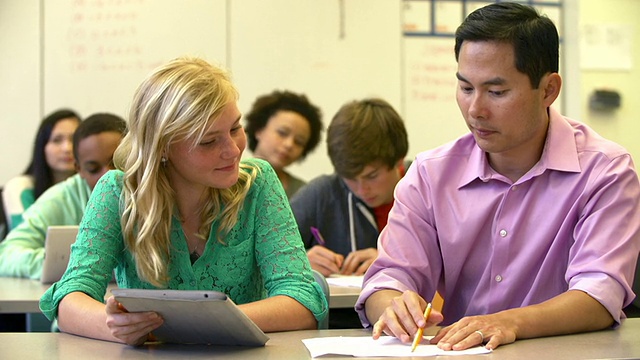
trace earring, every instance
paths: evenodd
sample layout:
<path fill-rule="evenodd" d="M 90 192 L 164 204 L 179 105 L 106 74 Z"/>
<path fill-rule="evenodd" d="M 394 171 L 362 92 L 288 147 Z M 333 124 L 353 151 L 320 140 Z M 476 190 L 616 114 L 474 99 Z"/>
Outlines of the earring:
<path fill-rule="evenodd" d="M 166 166 L 167 159 L 163 156 L 161 159 L 161 164 L 164 166 Z"/>

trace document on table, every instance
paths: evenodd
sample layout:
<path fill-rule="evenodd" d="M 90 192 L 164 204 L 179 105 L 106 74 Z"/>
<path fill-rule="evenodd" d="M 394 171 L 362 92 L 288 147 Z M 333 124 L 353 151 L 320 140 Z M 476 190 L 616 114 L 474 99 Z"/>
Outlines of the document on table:
<path fill-rule="evenodd" d="M 440 349 L 435 345 L 428 344 L 428 340 L 433 336 L 425 336 L 421 344 L 416 348 L 414 352 L 411 352 L 411 344 L 404 344 L 395 337 L 384 336 L 375 341 L 371 336 L 360 337 L 334 337 L 312 338 L 302 340 L 313 358 L 329 354 L 336 355 L 350 355 L 356 357 L 421 357 L 441 355 L 463 355 L 486 354 L 492 352 L 483 346 L 479 346 L 460 351 L 447 351 Z"/>
<path fill-rule="evenodd" d="M 346 275 L 339 275 L 333 274 L 326 278 L 328 284 L 336 286 L 349 287 L 354 287 L 361 288 L 364 276 Z"/>

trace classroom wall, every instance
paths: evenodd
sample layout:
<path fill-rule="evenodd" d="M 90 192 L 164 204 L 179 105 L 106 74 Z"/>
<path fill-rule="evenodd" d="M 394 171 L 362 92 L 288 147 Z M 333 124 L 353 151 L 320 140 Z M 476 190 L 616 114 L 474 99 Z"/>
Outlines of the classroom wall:
<path fill-rule="evenodd" d="M 326 125 L 343 102 L 368 96 L 380 96 L 386 99 L 405 116 L 411 137 L 410 156 L 448 140 L 465 130 L 460 117 L 451 121 L 453 125 L 432 125 L 428 116 L 407 114 L 404 72 L 406 51 L 400 31 L 402 10 L 400 1 L 378 0 L 270 0 L 186 0 L 180 5 L 203 6 L 202 12 L 177 19 L 184 22 L 189 17 L 198 16 L 201 24 L 210 12 L 213 24 L 200 32 L 216 32 L 212 35 L 179 37 L 168 44 L 153 44 L 148 56 L 143 51 L 140 59 L 150 63 L 167 60 L 185 48 L 229 67 L 240 92 L 240 108 L 245 113 L 256 96 L 277 88 L 303 92 L 322 109 Z M 105 0 L 0 0 L 0 48 L 4 56 L 0 57 L 0 107 L 3 111 L 0 120 L 0 185 L 23 170 L 30 157 L 32 142 L 38 123 L 45 114 L 61 106 L 77 107 L 84 117 L 95 111 L 111 111 L 124 116 L 133 85 L 140 81 L 150 67 L 124 73 L 111 68 L 111 85 L 100 91 L 77 93 L 82 81 L 96 76 L 54 69 L 61 60 L 50 54 L 69 54 L 70 30 L 75 29 L 63 8 L 81 4 L 133 4 L 140 7 L 137 32 L 142 33 L 147 29 L 139 24 L 155 23 L 158 38 L 163 38 L 162 31 L 175 32 L 181 28 L 166 26 L 175 18 L 172 12 L 145 10 L 153 6 L 166 9 L 174 4 L 171 0 L 147 0 L 127 1 Z M 633 86 L 640 80 L 636 64 L 629 70 L 619 71 L 582 70 L 579 66 L 579 28 L 585 24 L 626 23 L 633 29 L 632 58 L 636 63 L 640 55 L 640 33 L 633 16 L 640 13 L 640 0 L 565 0 L 563 23 L 563 107 L 568 115 L 585 121 L 605 136 L 626 146 L 636 159 L 640 159 L 640 142 L 634 141 L 639 128 L 632 115 L 640 113 L 640 102 L 634 100 Z M 615 88 L 622 93 L 623 107 L 612 113 L 595 113 L 587 108 L 589 93 L 599 87 Z M 306 179 L 332 171 L 326 151 L 324 135 L 322 144 L 304 163 L 294 166 L 291 171 Z M 456 112 L 454 101 L 445 104 Z M 161 21 L 154 21 L 154 13 L 160 13 Z M 75 105 L 70 103 L 75 98 L 83 98 Z M 145 38 L 139 36 L 134 42 L 144 42 Z M 70 97 L 73 92 L 84 96 Z M 599 56 L 608 56 L 605 50 Z"/>
<path fill-rule="evenodd" d="M 622 25 L 624 30 L 628 29 L 629 33 L 623 35 L 631 40 L 630 54 L 631 58 L 631 68 L 627 70 L 580 69 L 581 78 L 580 99 L 582 119 L 602 135 L 619 143 L 627 148 L 634 158 L 637 167 L 640 167 L 640 103 L 638 92 L 638 84 L 640 84 L 640 26 L 637 19 L 640 14 L 640 0 L 612 0 L 608 1 L 594 0 L 579 0 L 579 26 L 583 34 L 592 26 Z M 595 89 L 609 89 L 618 91 L 621 95 L 622 101 L 620 109 L 612 111 L 595 111 L 588 108 L 589 98 Z M 615 62 L 619 53 L 604 50 L 598 53 L 599 60 L 605 63 Z M 603 42 L 614 42 L 616 39 L 604 39 Z"/>
<path fill-rule="evenodd" d="M 255 0 L 230 1 L 229 62 L 234 80 L 240 92 L 239 108 L 246 113 L 257 96 L 279 89 L 286 89 L 304 93 L 322 110 L 325 129 L 335 113 L 345 102 L 366 97 L 382 97 L 400 111 L 401 101 L 401 62 L 400 11 L 399 2 L 386 0 L 344 0 L 338 1 L 316 0 Z M 300 177 L 308 180 L 320 174 L 331 173 L 333 169 L 327 154 L 325 130 L 320 145 L 301 163 L 293 164 L 289 170 Z M 252 155 L 248 149 L 244 155 Z"/>
<path fill-rule="evenodd" d="M 0 59 L 0 186 L 4 184 L 7 180 L 25 170 L 30 159 L 31 150 L 33 139 L 41 118 L 40 85 L 41 76 L 40 65 L 40 2 L 36 0 L 15 1 L 11 0 L 0 0 Z"/>
<path fill-rule="evenodd" d="M 343 103 L 354 99 L 373 96 L 386 98 L 395 108 L 400 108 L 400 3 L 384 0 L 351 0 L 341 1 L 309 0 L 302 1 L 288 0 L 186 0 L 179 2 L 172 0 L 26 0 L 22 1 L 0 0 L 7 27 L 12 30 L 0 33 L 0 41 L 16 38 L 20 39 L 14 47 L 33 47 L 38 51 L 30 58 L 35 64 L 22 64 L 19 59 L 10 59 L 3 67 L 7 73 L 21 67 L 30 70 L 42 70 L 42 75 L 35 84 L 21 84 L 18 77 L 11 83 L 25 88 L 21 100 L 38 103 L 39 114 L 26 113 L 20 106 L 11 113 L 24 119 L 20 124 L 0 120 L 20 146 L 12 147 L 0 141 L 0 153 L 20 152 L 21 157 L 0 157 L 0 185 L 22 170 L 30 155 L 30 147 L 36 126 L 44 115 L 62 106 L 74 107 L 83 118 L 95 112 L 109 111 L 126 117 L 127 108 L 136 86 L 153 67 L 181 55 L 197 55 L 228 68 L 240 93 L 239 108 L 246 113 L 256 97 L 276 89 L 286 89 L 307 94 L 312 102 L 322 109 L 325 125 Z M 306 179 L 333 171 L 323 141 L 316 151 L 308 156 L 304 163 L 294 165 L 293 172 Z M 26 36 L 9 25 L 29 17 L 31 29 L 41 29 L 43 36 Z M 13 100 L 1 97 L 0 106 Z M 1 83 L 0 88 L 11 93 L 6 83 Z M 36 8 L 35 12 L 27 13 L 27 8 Z M 10 52 L 14 49 L 8 46 L 1 48 Z M 27 130 L 23 123 L 28 123 L 33 126 Z"/>

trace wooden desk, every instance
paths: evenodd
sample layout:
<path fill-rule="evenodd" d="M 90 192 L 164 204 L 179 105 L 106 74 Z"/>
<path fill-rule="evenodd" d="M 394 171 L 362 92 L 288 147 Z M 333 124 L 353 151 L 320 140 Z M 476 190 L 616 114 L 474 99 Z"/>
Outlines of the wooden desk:
<path fill-rule="evenodd" d="M 271 337 L 266 346 L 257 348 L 190 345 L 155 344 L 136 347 L 84 338 L 60 333 L 0 333 L 0 341 L 3 358 L 14 359 L 26 358 L 31 359 L 122 359 L 174 359 L 178 358 L 201 359 L 302 359 L 310 359 L 309 353 L 301 340 L 306 338 L 336 336 L 367 336 L 371 333 L 366 330 L 354 329 L 352 330 L 316 330 L 276 333 L 267 334 Z M 490 354 L 484 355 L 448 357 L 436 357 L 432 359 L 453 359 L 457 360 L 472 359 L 519 359 L 524 360 L 555 359 L 589 359 L 616 358 L 621 359 L 640 358 L 640 318 L 628 319 L 619 329 L 584 334 L 524 340 L 500 347 Z M 353 357 L 330 356 L 331 359 L 353 359 Z"/>
<path fill-rule="evenodd" d="M 20 278 L 0 277 L 0 313 L 39 313 L 39 300 L 42 295 L 50 285 L 41 283 L 35 280 Z M 361 289 L 350 287 L 330 286 L 330 308 L 353 308 Z M 110 296 L 110 289 L 117 286 L 113 284 L 108 288 L 107 297 Z"/>

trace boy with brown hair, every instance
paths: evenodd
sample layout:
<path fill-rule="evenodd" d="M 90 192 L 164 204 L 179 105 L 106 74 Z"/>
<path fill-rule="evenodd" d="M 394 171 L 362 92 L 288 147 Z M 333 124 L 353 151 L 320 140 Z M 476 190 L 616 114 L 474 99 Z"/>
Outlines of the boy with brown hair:
<path fill-rule="evenodd" d="M 318 176 L 299 191 L 291 200 L 291 206 L 298 224 L 311 266 L 326 276 L 336 273 L 363 275 L 377 255 L 376 247 L 378 235 L 387 222 L 387 216 L 393 204 L 393 193 L 395 186 L 404 174 L 406 167 L 404 159 L 408 151 L 408 136 L 402 119 L 389 103 L 381 99 L 372 98 L 348 102 L 340 108 L 331 121 L 327 135 L 328 153 L 335 170 L 335 174 Z M 311 231 L 312 227 L 318 228 L 324 240 L 318 240 Z"/>

